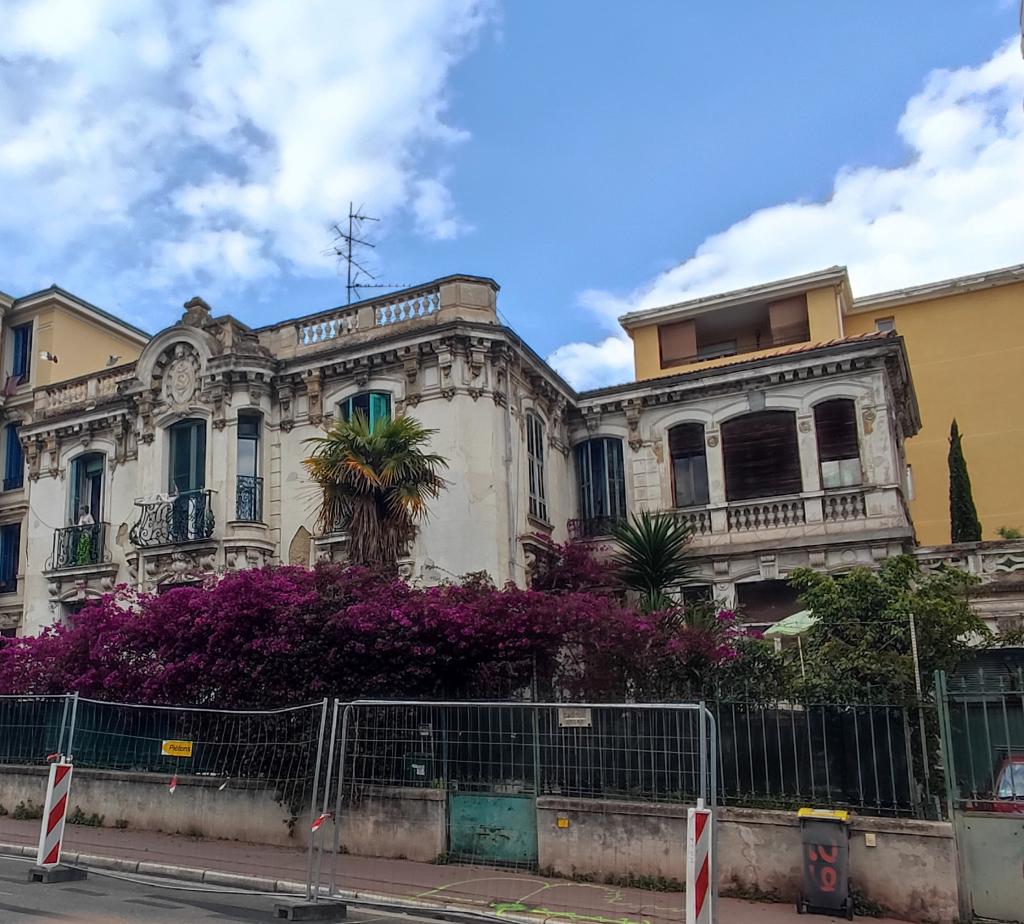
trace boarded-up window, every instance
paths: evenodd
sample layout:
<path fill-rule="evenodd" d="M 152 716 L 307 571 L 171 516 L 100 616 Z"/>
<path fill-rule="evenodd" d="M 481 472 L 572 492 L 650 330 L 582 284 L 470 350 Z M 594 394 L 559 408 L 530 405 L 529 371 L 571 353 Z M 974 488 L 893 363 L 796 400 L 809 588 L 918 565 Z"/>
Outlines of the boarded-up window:
<path fill-rule="evenodd" d="M 703 425 L 698 423 L 686 423 L 673 427 L 669 432 L 669 441 L 673 480 L 673 493 L 675 506 L 684 507 L 708 504 L 709 499 L 705 445 Z"/>
<path fill-rule="evenodd" d="M 731 501 L 800 493 L 802 484 L 795 414 L 788 411 L 764 411 L 749 414 L 727 421 L 721 427 L 727 498 Z"/>
<path fill-rule="evenodd" d="M 815 425 L 823 488 L 832 488 L 861 484 L 862 474 L 859 450 L 855 403 L 849 399 L 832 399 L 820 403 L 814 407 Z"/>

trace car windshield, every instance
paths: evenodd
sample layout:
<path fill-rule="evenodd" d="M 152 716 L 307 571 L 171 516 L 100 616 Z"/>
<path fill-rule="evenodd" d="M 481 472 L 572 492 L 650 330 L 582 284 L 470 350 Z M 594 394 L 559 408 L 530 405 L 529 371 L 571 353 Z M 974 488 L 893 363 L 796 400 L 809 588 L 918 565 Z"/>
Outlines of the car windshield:
<path fill-rule="evenodd" d="M 997 796 L 1001 799 L 1024 799 L 1024 763 L 1013 763 L 1007 765 L 1000 775 Z"/>

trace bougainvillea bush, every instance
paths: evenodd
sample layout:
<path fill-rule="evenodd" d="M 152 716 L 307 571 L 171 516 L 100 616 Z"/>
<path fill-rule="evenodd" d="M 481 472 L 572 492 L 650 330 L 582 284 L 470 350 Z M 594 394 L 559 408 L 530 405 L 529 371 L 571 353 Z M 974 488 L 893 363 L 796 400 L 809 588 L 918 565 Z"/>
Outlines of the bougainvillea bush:
<path fill-rule="evenodd" d="M 51 627 L 36 637 L 17 639 L 0 649 L 0 694 L 77 692 L 98 699 L 161 704 L 204 704 L 235 707 L 278 706 L 325 697 L 471 697 L 510 696 L 532 687 L 541 696 L 613 698 L 644 694 L 655 679 L 659 695 L 671 694 L 673 682 L 727 662 L 736 655 L 723 622 L 711 631 L 658 614 L 640 614 L 611 596 L 579 590 L 556 593 L 496 587 L 481 579 L 424 589 L 359 568 L 321 565 L 312 570 L 285 566 L 233 573 L 208 586 L 175 588 L 159 595 L 142 595 L 124 587 L 84 607 L 67 625 Z"/>

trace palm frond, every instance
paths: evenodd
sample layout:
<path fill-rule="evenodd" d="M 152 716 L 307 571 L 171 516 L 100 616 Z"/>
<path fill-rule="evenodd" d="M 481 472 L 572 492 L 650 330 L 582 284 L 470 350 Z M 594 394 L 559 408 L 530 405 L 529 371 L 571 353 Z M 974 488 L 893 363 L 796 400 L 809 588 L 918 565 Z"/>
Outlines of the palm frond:
<path fill-rule="evenodd" d="M 689 582 L 693 575 L 694 565 L 687 555 L 687 547 L 692 538 L 692 530 L 669 515 L 661 515 L 645 512 L 617 525 L 614 535 L 618 546 L 612 560 L 622 583 L 640 596 L 641 606 L 649 611 L 665 608 L 672 604 L 671 590 Z"/>

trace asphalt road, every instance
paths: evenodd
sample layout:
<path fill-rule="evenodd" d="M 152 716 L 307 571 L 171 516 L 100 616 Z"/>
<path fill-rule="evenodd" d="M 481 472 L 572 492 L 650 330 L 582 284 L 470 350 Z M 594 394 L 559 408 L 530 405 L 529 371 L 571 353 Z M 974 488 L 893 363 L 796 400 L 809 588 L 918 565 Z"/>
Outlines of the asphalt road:
<path fill-rule="evenodd" d="M 79 924 L 133 924 L 140 921 L 149 924 L 189 924 L 193 922 L 217 922 L 221 924 L 275 921 L 274 906 L 288 897 L 217 893 L 213 891 L 192 891 L 202 887 L 186 883 L 176 884 L 185 888 L 173 888 L 148 882 L 127 881 L 91 871 L 87 880 L 56 884 L 40 884 L 27 881 L 31 863 L 0 857 L 0 923 L 7 924 L 54 922 L 75 922 Z M 347 920 L 355 924 L 420 924 L 417 919 L 350 909 Z"/>

